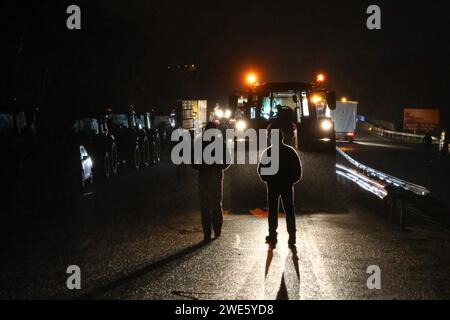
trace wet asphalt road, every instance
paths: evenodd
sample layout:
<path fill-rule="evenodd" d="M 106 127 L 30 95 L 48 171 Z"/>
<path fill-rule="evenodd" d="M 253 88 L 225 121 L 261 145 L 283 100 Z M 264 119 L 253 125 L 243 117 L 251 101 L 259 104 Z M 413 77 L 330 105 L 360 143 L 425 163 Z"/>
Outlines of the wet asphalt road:
<path fill-rule="evenodd" d="M 308 153 L 301 155 L 305 171 L 303 179 L 296 187 L 297 231 L 297 253 L 288 249 L 284 217 L 280 216 L 278 247 L 271 251 L 263 241 L 267 231 L 265 187 L 257 178 L 254 165 L 232 166 L 224 176 L 224 207 L 226 211 L 222 237 L 206 245 L 200 245 L 202 237 L 195 172 L 187 167 L 186 182 L 177 181 L 176 168 L 167 162 L 139 173 L 129 173 L 92 187 L 80 196 L 69 198 L 52 210 L 39 214 L 37 218 L 19 218 L 16 223 L 3 225 L 4 235 L 1 261 L 0 298 L 168 299 L 355 299 L 450 298 L 450 234 L 434 224 L 414 222 L 403 232 L 384 218 L 384 207 L 379 201 L 353 187 L 337 184 L 334 173 L 334 156 Z M 82 274 L 82 290 L 69 291 L 66 287 L 66 267 L 75 264 L 81 267 Z M 381 268 L 382 290 L 368 290 L 366 268 L 376 264 Z"/>

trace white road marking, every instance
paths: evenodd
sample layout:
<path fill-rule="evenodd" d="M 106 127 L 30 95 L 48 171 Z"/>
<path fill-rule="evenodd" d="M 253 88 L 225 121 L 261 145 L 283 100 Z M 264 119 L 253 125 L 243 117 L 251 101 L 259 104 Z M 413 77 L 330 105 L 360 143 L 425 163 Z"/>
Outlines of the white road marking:
<path fill-rule="evenodd" d="M 234 248 L 239 249 L 239 245 L 241 242 L 240 236 L 237 234 L 236 235 L 236 241 L 234 245 Z"/>
<path fill-rule="evenodd" d="M 372 143 L 374 142 L 372 142 L 354 141 L 355 144 L 370 146 L 387 148 L 392 149 L 412 150 L 416 150 L 414 148 L 406 146 L 394 144 Z"/>
<path fill-rule="evenodd" d="M 309 231 L 311 223 L 307 220 L 310 218 L 302 214 L 300 221 L 301 228 L 300 231 L 303 238 L 303 245 L 305 246 L 309 259 L 311 263 L 314 275 L 320 288 L 322 294 L 321 299 L 336 299 L 337 296 L 330 279 L 328 276 L 327 271 L 321 256 L 320 251 L 315 242 L 315 241 Z"/>

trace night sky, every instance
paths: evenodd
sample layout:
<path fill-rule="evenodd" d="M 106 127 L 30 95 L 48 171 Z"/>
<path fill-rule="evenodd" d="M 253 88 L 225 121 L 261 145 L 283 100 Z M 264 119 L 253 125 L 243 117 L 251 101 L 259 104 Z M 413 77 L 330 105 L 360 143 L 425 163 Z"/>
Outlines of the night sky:
<path fill-rule="evenodd" d="M 6 49 L 8 57 L 3 59 L 2 96 L 16 96 L 27 103 L 46 104 L 49 100 L 68 107 L 101 108 L 105 105 L 124 106 L 131 104 L 144 107 L 150 106 L 164 113 L 175 97 L 196 97 L 226 103 L 228 95 L 234 90 L 241 87 L 244 72 L 251 69 L 257 72 L 261 81 L 312 81 L 319 70 L 327 74 L 328 86 L 336 90 L 338 97 L 344 96 L 360 101 L 360 113 L 401 123 L 404 107 L 442 108 L 443 120 L 449 117 L 450 91 L 450 50 L 448 33 L 450 22 L 444 1 L 413 2 L 409 1 L 370 2 L 364 1 L 300 1 L 290 2 L 258 1 L 222 2 L 166 1 L 159 3 L 152 1 L 120 0 L 98 1 L 55 1 L 36 2 L 4 1 L 2 5 L 2 31 L 6 33 Z M 77 3 L 82 9 L 82 31 L 70 31 L 66 29 L 66 6 Z M 371 31 L 366 28 L 366 7 L 371 4 L 379 4 L 382 14 L 382 30 Z M 182 70 L 185 64 L 197 66 L 195 72 Z"/>

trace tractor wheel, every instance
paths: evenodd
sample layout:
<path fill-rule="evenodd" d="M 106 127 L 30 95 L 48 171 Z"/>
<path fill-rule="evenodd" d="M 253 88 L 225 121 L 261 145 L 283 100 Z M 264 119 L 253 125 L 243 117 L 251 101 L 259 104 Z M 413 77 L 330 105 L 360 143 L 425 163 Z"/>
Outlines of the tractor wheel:
<path fill-rule="evenodd" d="M 118 171 L 118 158 L 117 147 L 115 142 L 113 142 L 111 146 L 111 158 L 110 162 L 111 164 L 111 171 L 112 175 L 117 175 Z"/>
<path fill-rule="evenodd" d="M 143 163 L 141 164 L 145 167 L 147 167 L 149 166 L 151 161 L 150 156 L 150 147 L 149 142 L 147 138 L 147 136 L 144 140 L 142 147 L 143 155 L 142 160 L 143 158 Z"/>
<path fill-rule="evenodd" d="M 136 144 L 134 149 L 133 160 L 133 169 L 135 170 L 139 170 L 140 166 L 140 149 L 138 144 Z"/>

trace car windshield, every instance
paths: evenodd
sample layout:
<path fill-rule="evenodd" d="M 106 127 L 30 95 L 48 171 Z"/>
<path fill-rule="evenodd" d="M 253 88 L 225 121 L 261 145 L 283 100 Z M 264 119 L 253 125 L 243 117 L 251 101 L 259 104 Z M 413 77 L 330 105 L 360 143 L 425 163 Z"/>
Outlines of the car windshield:
<path fill-rule="evenodd" d="M 121 127 L 128 128 L 129 126 L 128 122 L 128 118 L 127 114 L 113 114 L 111 117 L 111 122 L 114 128 L 115 127 Z"/>
<path fill-rule="evenodd" d="M 266 118 L 264 119 L 269 119 L 277 117 L 278 107 L 287 107 L 295 111 L 298 106 L 296 102 L 294 102 L 293 97 L 294 95 L 299 96 L 297 92 L 292 90 L 287 91 L 279 92 L 274 92 L 270 93 L 270 95 L 262 97 L 261 108 L 261 117 Z M 271 102 L 271 97 L 273 98 Z"/>
<path fill-rule="evenodd" d="M 139 128 L 145 128 L 147 127 L 146 123 L 146 119 L 144 115 L 136 115 L 136 122 Z"/>
<path fill-rule="evenodd" d="M 97 119 L 93 118 L 82 118 L 84 119 L 79 119 L 75 120 L 72 126 L 72 131 L 75 133 L 99 134 L 99 125 Z"/>
<path fill-rule="evenodd" d="M 0 130 L 4 131 L 14 129 L 14 115 L 10 113 L 0 113 Z"/>

